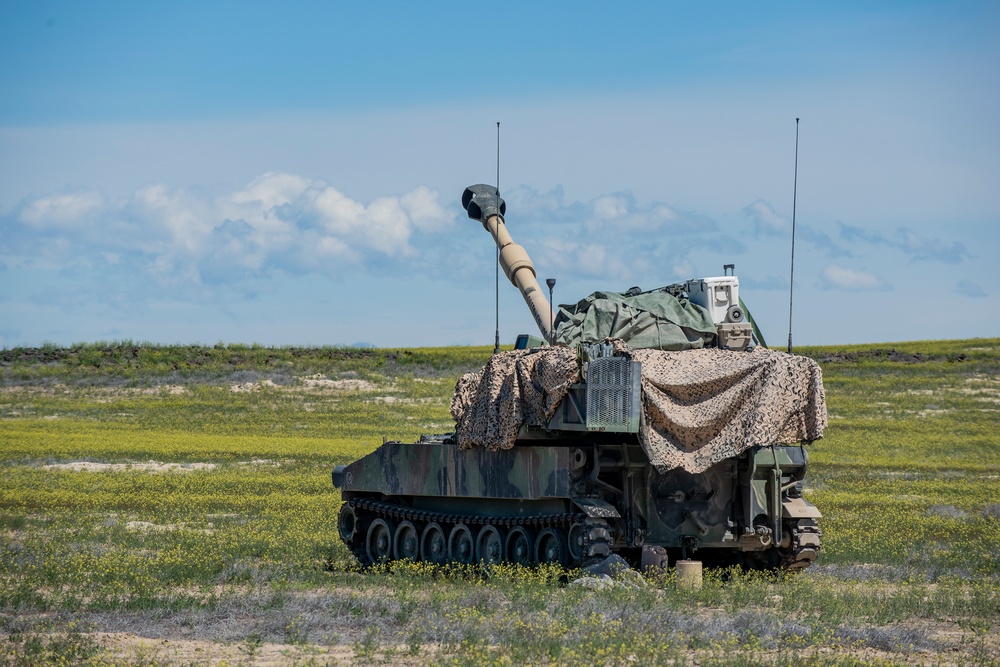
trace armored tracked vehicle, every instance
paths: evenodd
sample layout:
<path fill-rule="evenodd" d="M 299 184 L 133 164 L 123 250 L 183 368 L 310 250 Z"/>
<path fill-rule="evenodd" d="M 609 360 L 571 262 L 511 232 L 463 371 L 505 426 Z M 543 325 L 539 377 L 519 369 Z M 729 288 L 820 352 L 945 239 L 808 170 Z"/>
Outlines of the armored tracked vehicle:
<path fill-rule="evenodd" d="M 400 559 L 438 563 L 497 563 L 585 565 L 618 552 L 636 565 L 661 564 L 694 556 L 710 565 L 800 569 L 812 564 L 820 549 L 819 510 L 802 497 L 808 443 L 821 436 L 826 419 L 821 373 L 813 360 L 766 349 L 739 296 L 735 271 L 645 292 L 635 288 L 625 293 L 598 292 L 574 305 L 562 306 L 554 319 L 526 251 L 512 241 L 503 217 L 507 208 L 494 187 L 479 184 L 466 189 L 461 200 L 470 218 L 480 221 L 497 243 L 502 270 L 524 297 L 541 333 L 540 345 L 494 355 L 479 373 L 466 375 L 458 383 L 451 411 L 457 422 L 454 434 L 422 436 L 417 443 L 388 442 L 353 464 L 335 467 L 331 477 L 344 498 L 337 523 L 340 537 L 363 565 Z"/>

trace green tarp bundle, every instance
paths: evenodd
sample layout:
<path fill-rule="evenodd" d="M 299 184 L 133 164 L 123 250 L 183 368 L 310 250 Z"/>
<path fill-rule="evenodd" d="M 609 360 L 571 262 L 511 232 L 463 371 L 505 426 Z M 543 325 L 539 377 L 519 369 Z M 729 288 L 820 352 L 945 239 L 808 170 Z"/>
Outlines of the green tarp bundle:
<path fill-rule="evenodd" d="M 665 291 L 651 291 L 632 296 L 623 293 L 596 292 L 574 305 L 560 305 L 555 321 L 556 343 L 574 347 L 582 343 L 589 343 L 611 338 L 626 341 L 632 349 L 646 348 L 673 351 L 704 348 L 712 342 L 716 335 L 716 327 L 706 309 L 683 298 L 678 298 Z"/>

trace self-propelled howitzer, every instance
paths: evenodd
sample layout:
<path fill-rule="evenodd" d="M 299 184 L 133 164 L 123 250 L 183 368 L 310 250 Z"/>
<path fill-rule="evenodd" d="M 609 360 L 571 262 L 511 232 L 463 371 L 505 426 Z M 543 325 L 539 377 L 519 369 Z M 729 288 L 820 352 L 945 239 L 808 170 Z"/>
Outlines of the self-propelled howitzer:
<path fill-rule="evenodd" d="M 480 221 L 499 247 L 501 268 L 524 297 L 544 339 L 554 344 L 493 355 L 480 372 L 468 374 L 458 381 L 452 405 L 455 433 L 421 437 L 418 443 L 387 442 L 364 458 L 333 470 L 333 482 L 344 498 L 338 522 L 339 535 L 363 564 L 402 558 L 437 563 L 499 563 L 583 565 L 616 551 L 637 564 L 662 563 L 694 555 L 709 564 L 741 564 L 748 567 L 802 569 L 815 560 L 820 548 L 819 511 L 803 497 L 807 442 L 820 437 L 827 419 L 820 370 L 814 361 L 755 346 L 735 275 L 693 280 L 650 291 L 598 292 L 576 304 L 560 307 L 554 325 L 528 253 L 513 241 L 504 222 L 505 204 L 491 185 L 467 187 L 461 200 L 470 218 Z"/>

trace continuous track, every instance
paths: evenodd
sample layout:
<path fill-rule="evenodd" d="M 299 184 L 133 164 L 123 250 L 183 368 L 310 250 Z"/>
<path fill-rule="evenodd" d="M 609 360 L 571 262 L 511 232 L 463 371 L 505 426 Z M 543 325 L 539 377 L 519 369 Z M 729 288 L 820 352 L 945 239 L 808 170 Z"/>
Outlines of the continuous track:
<path fill-rule="evenodd" d="M 524 516 L 455 514 L 423 510 L 372 499 L 352 498 L 346 504 L 356 513 L 357 525 L 351 540 L 344 540 L 363 567 L 370 566 L 376 560 L 392 560 L 395 555 L 382 559 L 374 558 L 368 543 L 368 528 L 378 519 L 388 520 L 394 523 L 410 522 L 417 528 L 422 540 L 425 529 L 433 524 L 453 530 L 457 526 L 491 526 L 508 531 L 518 528 L 530 530 L 529 536 L 546 534 L 551 540 L 547 543 L 549 555 L 535 553 L 534 548 L 541 545 L 534 544 L 528 559 L 532 562 L 557 562 L 571 566 L 585 565 L 610 555 L 613 531 L 604 519 L 587 517 L 583 512 L 554 513 Z M 501 559 L 506 562 L 521 562 L 504 548 Z M 569 543 L 571 539 L 577 540 L 578 549 Z"/>
<path fill-rule="evenodd" d="M 427 527 L 436 524 L 448 537 L 459 526 L 481 526 L 477 534 L 469 533 L 474 545 L 485 527 L 497 528 L 497 537 L 504 546 L 499 561 L 529 564 L 556 562 L 569 566 L 583 566 L 607 557 L 611 552 L 614 542 L 613 527 L 604 519 L 588 517 L 582 512 L 554 513 L 525 516 L 456 514 L 424 510 L 372 499 L 353 498 L 346 503 L 355 514 L 356 526 L 350 539 L 344 540 L 363 567 L 400 557 L 395 547 L 388 553 L 376 549 L 374 555 L 369 540 L 369 531 L 373 523 L 380 519 L 396 531 L 405 522 L 412 524 L 416 537 L 422 544 Z M 785 525 L 790 532 L 787 546 L 773 548 L 765 552 L 743 552 L 745 566 L 754 567 L 780 568 L 792 571 L 804 570 L 817 558 L 821 545 L 821 533 L 814 519 L 800 519 Z M 513 529 L 519 529 L 532 539 L 545 533 L 549 541 L 544 543 L 532 543 L 520 557 L 510 553 L 505 541 Z M 465 559 L 457 558 L 449 551 L 445 561 L 476 562 L 467 552 Z M 388 539 L 395 544 L 396 532 Z M 740 557 L 740 552 L 732 552 L 734 559 Z M 539 554 L 536 549 L 549 552 Z"/>

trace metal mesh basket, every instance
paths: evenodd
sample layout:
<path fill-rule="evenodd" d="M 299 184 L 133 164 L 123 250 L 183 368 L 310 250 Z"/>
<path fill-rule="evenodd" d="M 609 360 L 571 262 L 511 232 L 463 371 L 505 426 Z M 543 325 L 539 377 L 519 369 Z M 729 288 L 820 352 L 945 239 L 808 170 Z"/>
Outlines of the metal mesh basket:
<path fill-rule="evenodd" d="M 627 431 L 635 431 L 638 427 L 638 365 L 625 357 L 604 357 L 590 360 L 587 381 L 586 421 L 588 430 Z"/>

